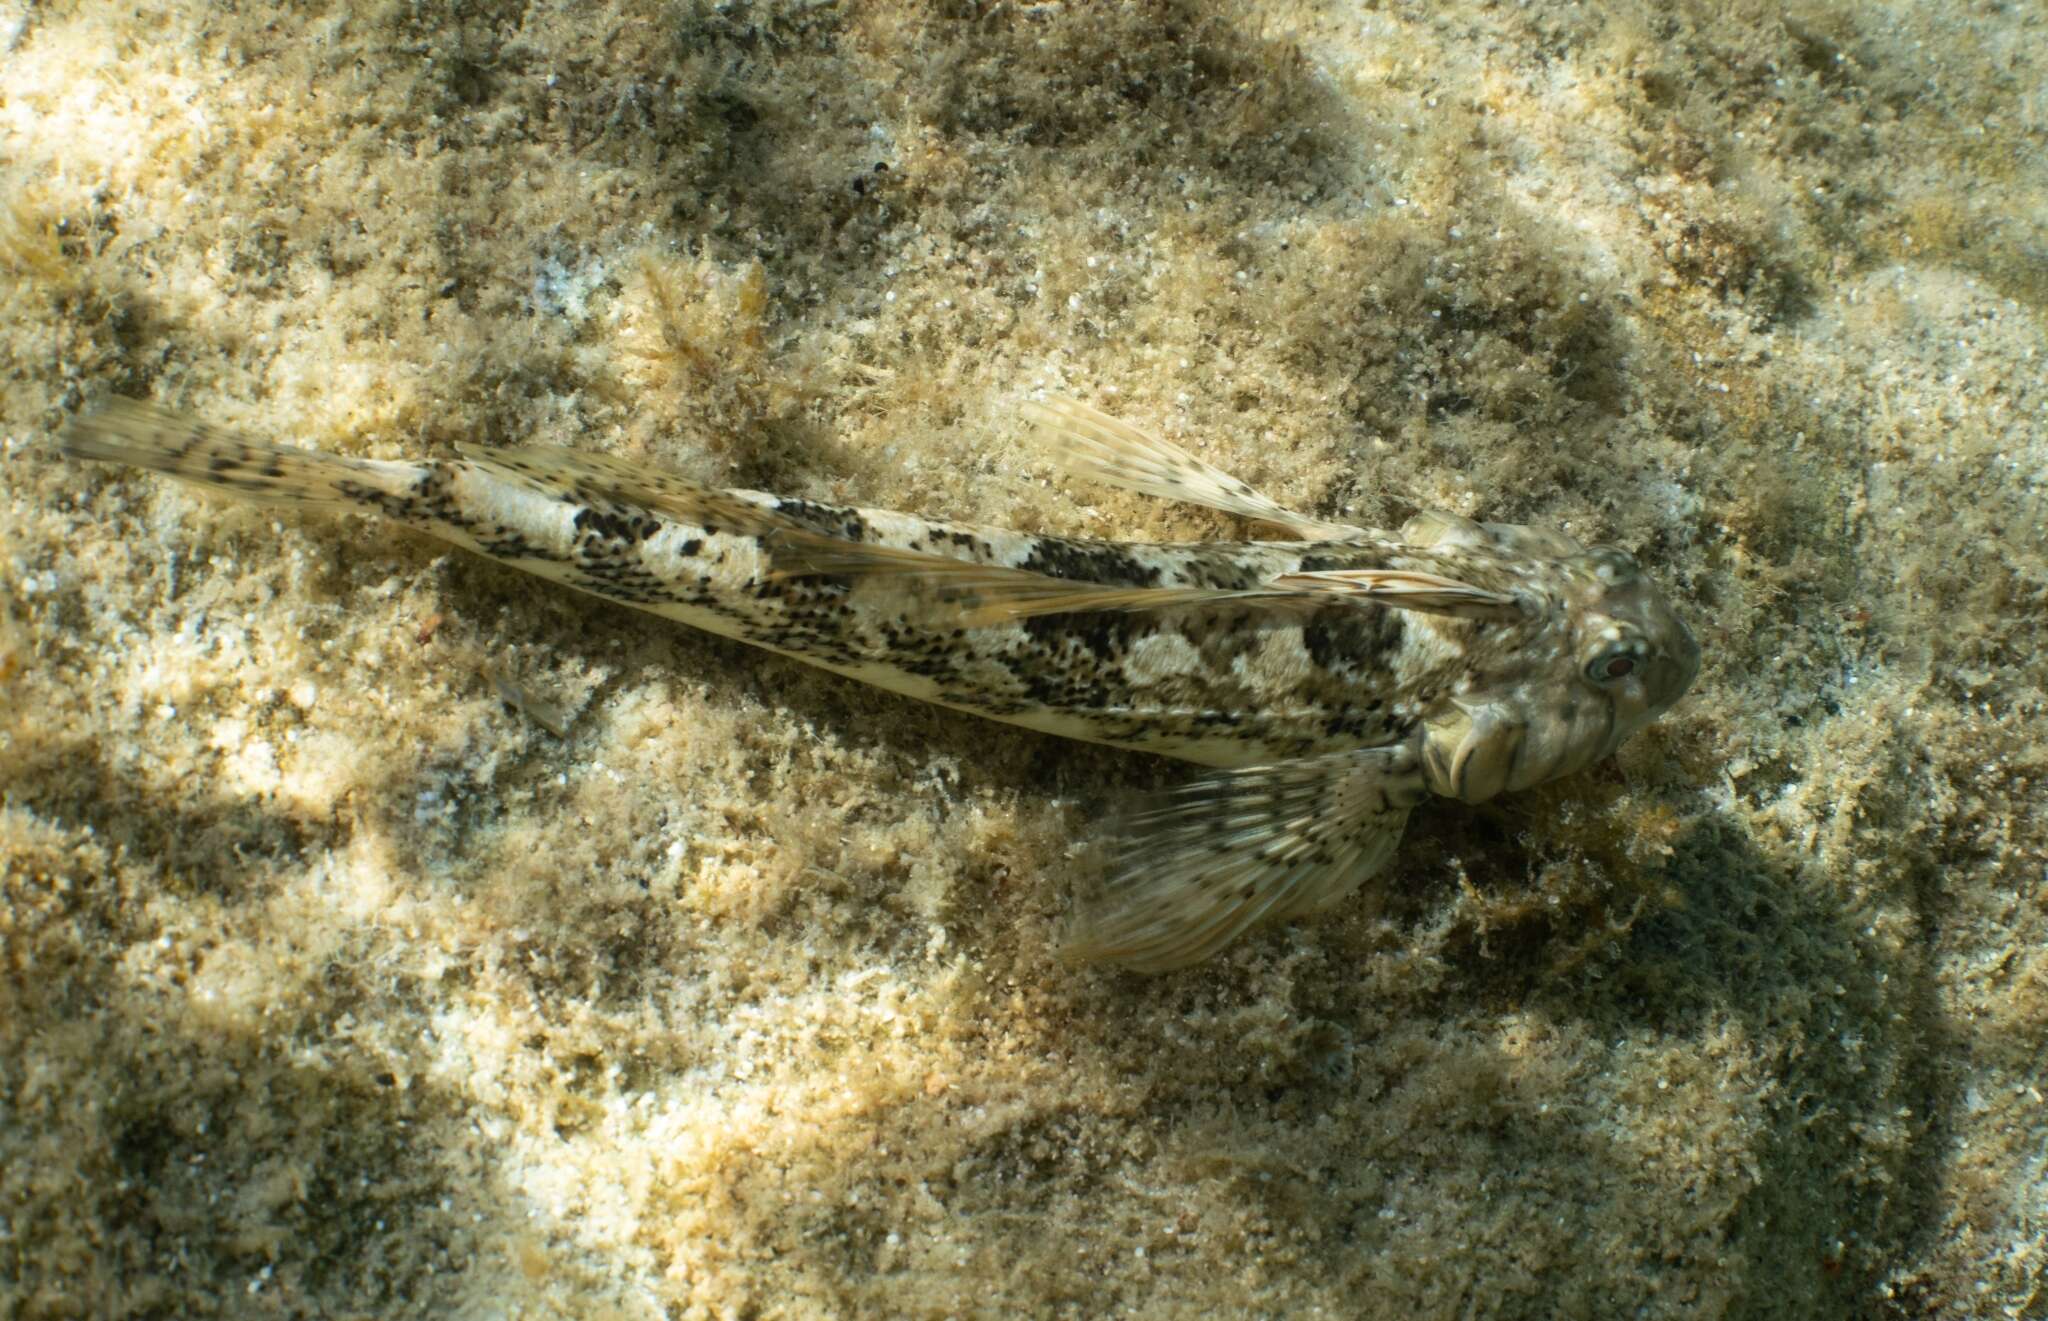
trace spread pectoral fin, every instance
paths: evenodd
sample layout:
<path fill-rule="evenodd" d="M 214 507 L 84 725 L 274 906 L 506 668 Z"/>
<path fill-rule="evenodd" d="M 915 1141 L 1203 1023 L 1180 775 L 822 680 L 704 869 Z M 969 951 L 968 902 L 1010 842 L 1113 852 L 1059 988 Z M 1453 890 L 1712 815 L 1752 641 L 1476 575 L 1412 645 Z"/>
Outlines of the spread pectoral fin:
<path fill-rule="evenodd" d="M 1204 959 L 1256 924 L 1313 911 L 1347 894 L 1390 860 L 1411 807 L 1423 796 L 1424 786 L 1416 754 L 1406 746 L 1357 750 L 1208 775 L 1162 795 L 1126 822 L 1102 890 L 1083 903 L 1067 953 L 1074 958 L 1112 962 L 1143 972 L 1165 971 Z"/>
<path fill-rule="evenodd" d="M 1303 539 L 1342 541 L 1362 536 L 1362 529 L 1291 511 L 1242 481 L 1169 443 L 1071 398 L 1053 397 L 1026 402 L 1020 410 L 1025 418 L 1043 428 L 1056 440 L 1055 458 L 1072 475 L 1113 487 L 1208 507 L 1279 527 Z"/>

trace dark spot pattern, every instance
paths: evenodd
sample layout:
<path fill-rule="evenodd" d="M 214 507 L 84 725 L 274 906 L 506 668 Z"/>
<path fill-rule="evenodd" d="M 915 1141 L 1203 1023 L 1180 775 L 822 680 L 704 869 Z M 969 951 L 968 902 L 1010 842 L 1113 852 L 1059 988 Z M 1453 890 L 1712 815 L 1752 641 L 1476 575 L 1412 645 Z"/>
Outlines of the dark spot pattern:
<path fill-rule="evenodd" d="M 776 501 L 773 509 L 807 529 L 856 544 L 866 543 L 870 538 L 870 529 L 864 517 L 856 509 L 821 504 L 796 498 L 783 498 Z"/>
<path fill-rule="evenodd" d="M 1148 587 L 1161 585 L 1161 572 L 1158 567 L 1145 564 L 1127 548 L 1111 543 L 1092 543 L 1060 538 L 1040 538 L 1030 555 L 1016 567 L 1058 579 L 1118 586 Z"/>
<path fill-rule="evenodd" d="M 1348 601 L 1309 611 L 1231 599 L 1165 608 L 1081 611 L 966 627 L 967 604 L 928 577 L 887 572 L 791 574 L 775 535 L 686 522 L 626 500 L 579 489 L 565 530 L 558 501 L 530 528 L 496 522 L 534 504 L 511 498 L 489 502 L 490 514 L 465 506 L 451 465 L 425 464 L 401 495 L 358 484 L 345 493 L 372 508 L 571 586 L 929 700 L 1051 732 L 1221 763 L 1251 764 L 1395 742 L 1411 736 L 1418 704 L 1450 685 L 1451 674 L 1401 674 L 1404 645 L 1417 615 Z M 1144 545 L 1025 535 L 794 499 L 775 499 L 763 505 L 774 516 L 851 545 L 881 545 L 1107 587 L 1248 589 L 1295 570 L 1387 567 L 1398 549 L 1416 567 L 1411 549 L 1385 542 Z M 553 493 L 538 474 L 527 487 Z"/>
<path fill-rule="evenodd" d="M 1313 664 L 1334 674 L 1373 673 L 1387 666 L 1404 637 L 1402 617 L 1398 611 L 1371 608 L 1341 607 L 1321 609 L 1302 622 L 1302 642 Z"/>
<path fill-rule="evenodd" d="M 578 531 L 602 539 L 630 544 L 643 541 L 662 528 L 662 521 L 642 511 L 635 511 L 621 507 L 605 508 L 587 505 L 575 515 L 574 524 Z"/>

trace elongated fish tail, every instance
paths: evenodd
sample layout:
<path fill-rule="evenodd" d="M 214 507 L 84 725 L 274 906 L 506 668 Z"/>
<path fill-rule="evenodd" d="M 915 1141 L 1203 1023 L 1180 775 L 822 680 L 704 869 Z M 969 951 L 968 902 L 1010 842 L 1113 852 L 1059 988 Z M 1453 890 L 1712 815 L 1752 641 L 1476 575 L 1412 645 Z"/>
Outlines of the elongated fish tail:
<path fill-rule="evenodd" d="M 419 476 L 421 468 L 414 464 L 358 459 L 251 440 L 197 418 L 136 400 L 116 397 L 102 410 L 73 420 L 58 437 L 61 455 L 77 460 L 128 465 L 160 472 L 185 482 L 253 502 L 317 509 L 349 510 L 381 507 L 381 502 L 406 490 Z"/>

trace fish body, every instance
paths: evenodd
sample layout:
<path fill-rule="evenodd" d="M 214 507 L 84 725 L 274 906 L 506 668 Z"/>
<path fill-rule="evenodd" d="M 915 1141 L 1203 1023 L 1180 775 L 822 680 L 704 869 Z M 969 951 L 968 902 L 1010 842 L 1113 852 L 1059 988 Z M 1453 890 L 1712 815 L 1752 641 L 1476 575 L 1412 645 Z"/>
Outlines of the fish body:
<path fill-rule="evenodd" d="M 1053 537 L 699 484 L 657 469 L 563 449 L 464 449 L 455 460 L 369 461 L 246 440 L 195 419 L 125 399 L 70 426 L 61 445 L 67 457 L 138 465 L 248 500 L 373 513 L 556 582 L 926 701 L 1055 735 L 1161 754 L 1215 769 L 1135 814 L 1118 840 L 1107 882 L 1086 904 L 1072 951 L 1152 971 L 1195 962 L 1257 922 L 1323 907 L 1387 863 L 1411 806 L 1431 792 L 1475 802 L 1588 766 L 1676 700 L 1697 672 L 1698 647 L 1628 555 L 1549 532 L 1424 513 L 1394 535 L 1298 515 L 1174 447 L 1069 400 L 1029 405 L 1078 476 L 1257 518 L 1299 540 L 1160 544 Z"/>

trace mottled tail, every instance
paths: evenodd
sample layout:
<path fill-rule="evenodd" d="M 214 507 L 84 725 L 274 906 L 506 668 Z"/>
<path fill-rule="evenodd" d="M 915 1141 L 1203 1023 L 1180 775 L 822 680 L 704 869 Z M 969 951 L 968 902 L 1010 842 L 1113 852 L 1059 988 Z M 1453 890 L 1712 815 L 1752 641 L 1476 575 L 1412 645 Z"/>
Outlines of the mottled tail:
<path fill-rule="evenodd" d="M 420 471 L 412 464 L 358 459 L 253 441 L 196 418 L 130 399 L 116 398 L 100 411 L 74 420 L 59 436 L 59 452 L 72 459 L 129 465 L 164 473 L 185 482 L 251 501 L 322 509 L 357 509 L 403 491 Z"/>

